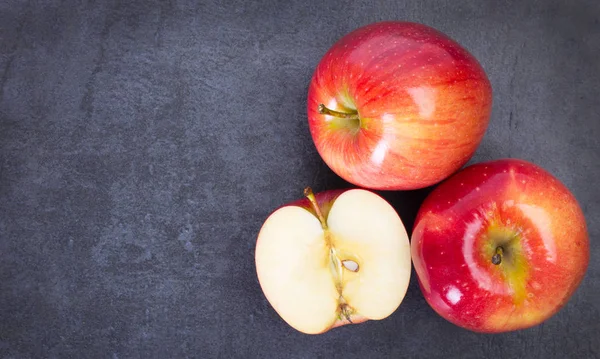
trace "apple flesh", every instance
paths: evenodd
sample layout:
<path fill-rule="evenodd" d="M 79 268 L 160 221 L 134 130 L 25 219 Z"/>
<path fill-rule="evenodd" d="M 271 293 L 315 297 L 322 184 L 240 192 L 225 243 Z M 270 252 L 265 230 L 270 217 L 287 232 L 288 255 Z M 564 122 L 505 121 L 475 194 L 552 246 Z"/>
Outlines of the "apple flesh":
<path fill-rule="evenodd" d="M 367 190 L 357 189 L 321 192 L 315 196 L 308 188 L 305 199 L 280 207 L 267 218 L 258 235 L 255 253 L 255 261 L 258 280 L 268 301 L 283 320 L 298 331 L 308 334 L 319 334 L 339 326 L 386 318 L 396 310 L 404 298 L 409 283 L 411 268 L 410 245 L 404 225 L 392 206 L 381 197 Z"/>
<path fill-rule="evenodd" d="M 473 56 L 459 44 L 444 34 L 430 27 L 415 23 L 391 21 L 371 24 L 349 33 L 333 45 L 317 65 L 308 89 L 307 109 L 310 132 L 317 151 L 328 166 L 343 179 L 362 188 L 385 190 L 408 190 L 426 187 L 443 180 L 468 162 L 481 142 L 488 125 L 492 103 L 492 88 L 484 70 Z"/>
<path fill-rule="evenodd" d="M 481 163 L 469 166 L 439 185 L 425 200 L 418 212 L 411 241 L 412 258 L 420 286 L 426 300 L 437 313 L 452 323 L 472 331 L 494 333 L 523 329 L 537 325 L 548 319 L 567 303 L 583 279 L 589 260 L 589 240 L 584 216 L 574 196 L 559 180 L 537 165 L 518 159 L 505 159 Z"/>

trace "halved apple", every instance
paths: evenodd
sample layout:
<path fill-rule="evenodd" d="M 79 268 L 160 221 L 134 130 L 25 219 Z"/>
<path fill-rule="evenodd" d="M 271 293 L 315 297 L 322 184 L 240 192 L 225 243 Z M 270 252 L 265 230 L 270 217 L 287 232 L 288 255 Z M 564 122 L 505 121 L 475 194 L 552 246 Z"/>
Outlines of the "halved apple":
<path fill-rule="evenodd" d="M 308 334 L 318 334 L 342 325 L 360 323 L 369 320 L 381 320 L 392 314 L 400 305 L 407 291 L 411 272 L 411 260 L 409 239 L 402 221 L 392 206 L 380 196 L 370 191 L 358 189 L 327 191 L 315 195 L 308 187 L 305 191 L 305 199 L 280 207 L 267 218 L 258 235 L 255 254 L 255 260 L 258 279 L 266 298 L 283 320 L 298 331 Z"/>

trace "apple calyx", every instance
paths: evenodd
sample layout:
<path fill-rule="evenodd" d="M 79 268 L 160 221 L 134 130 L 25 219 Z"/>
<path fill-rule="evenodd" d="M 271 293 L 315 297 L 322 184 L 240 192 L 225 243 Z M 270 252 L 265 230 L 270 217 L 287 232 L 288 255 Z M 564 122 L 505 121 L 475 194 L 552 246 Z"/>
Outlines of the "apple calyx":
<path fill-rule="evenodd" d="M 492 264 L 497 265 L 501 264 L 502 261 L 502 257 L 504 250 L 502 246 L 498 246 L 496 249 L 495 253 L 492 257 L 491 260 Z"/>
<path fill-rule="evenodd" d="M 340 296 L 340 314 L 337 318 L 342 319 L 342 315 L 349 323 L 353 324 L 352 320 L 351 319 L 351 315 L 353 311 L 349 305 L 345 303 L 342 302 L 343 298 L 344 297 Z"/>
<path fill-rule="evenodd" d="M 321 211 L 315 196 L 311 188 L 307 186 L 304 190 L 304 194 L 310 203 L 319 221 L 324 232 L 324 238 L 329 249 L 329 255 L 330 263 L 329 267 L 339 296 L 338 303 L 339 318 L 342 319 L 342 315 L 350 323 L 352 323 L 351 316 L 354 312 L 354 309 L 349 306 L 343 296 L 343 279 L 344 269 L 354 272 L 358 272 L 359 268 L 359 264 L 355 260 L 349 259 L 341 259 L 347 256 L 344 256 L 333 246 L 333 242 L 331 236 L 326 220 Z"/>
<path fill-rule="evenodd" d="M 521 242 L 522 239 L 521 230 L 512 226 L 501 223 L 492 223 L 487 232 L 487 236 L 489 243 L 485 250 L 485 257 L 490 258 L 492 263 L 496 269 L 502 276 L 511 289 L 513 297 L 514 303 L 518 305 L 522 304 L 527 298 L 527 280 L 530 275 L 529 265 L 525 258 Z"/>

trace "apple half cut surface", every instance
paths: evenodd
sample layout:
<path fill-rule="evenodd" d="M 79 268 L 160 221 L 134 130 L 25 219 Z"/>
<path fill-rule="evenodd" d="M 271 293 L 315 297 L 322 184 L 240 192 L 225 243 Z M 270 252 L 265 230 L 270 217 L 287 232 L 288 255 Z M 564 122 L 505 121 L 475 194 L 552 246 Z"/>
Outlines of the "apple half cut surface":
<path fill-rule="evenodd" d="M 258 235 L 255 253 L 256 270 L 260 285 L 268 301 L 285 322 L 298 331 L 308 334 L 318 334 L 343 325 L 360 323 L 369 320 L 381 320 L 392 314 L 399 306 L 407 292 L 411 271 L 410 244 L 406 230 L 400 218 L 392 206 L 380 196 L 368 190 L 358 189 L 327 191 L 315 195 L 308 187 L 305 191 L 305 199 L 280 207 L 267 218 Z"/>

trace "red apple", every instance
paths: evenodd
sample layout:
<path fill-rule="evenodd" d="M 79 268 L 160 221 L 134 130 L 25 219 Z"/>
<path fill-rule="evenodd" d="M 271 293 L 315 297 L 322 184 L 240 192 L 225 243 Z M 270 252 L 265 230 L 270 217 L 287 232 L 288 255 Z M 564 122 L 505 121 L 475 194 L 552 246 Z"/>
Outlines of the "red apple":
<path fill-rule="evenodd" d="M 357 29 L 342 38 L 329 49 L 316 68 L 309 86 L 307 107 L 309 127 L 316 149 L 326 164 L 338 175 L 350 183 L 365 188 L 384 190 L 405 190 L 421 188 L 437 183 L 462 167 L 474 154 L 487 128 L 492 106 L 492 90 L 485 72 L 475 58 L 459 44 L 437 30 L 421 24 L 402 22 L 379 22 Z"/>
<path fill-rule="evenodd" d="M 581 209 L 572 193 L 558 180 L 539 166 L 518 159 L 503 159 L 477 164 L 467 167 L 440 184 L 425 200 L 418 212 L 411 241 L 411 253 L 420 286 L 426 300 L 437 313 L 454 324 L 473 331 L 493 333 L 523 329 L 537 325 L 548 319 L 564 306 L 582 281 L 589 262 L 589 244 L 586 223 Z"/>
<path fill-rule="evenodd" d="M 404 225 L 393 207 L 381 197 L 370 191 L 359 189 L 320 192 L 316 196 L 307 188 L 305 199 L 280 207 L 268 216 L 258 235 L 255 253 L 256 270 L 260 285 L 268 301 L 283 320 L 298 331 L 308 334 L 318 334 L 343 325 L 360 323 L 369 320 L 381 320 L 393 313 L 401 303 L 407 290 L 411 272 L 410 244 Z"/>

